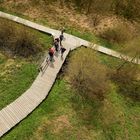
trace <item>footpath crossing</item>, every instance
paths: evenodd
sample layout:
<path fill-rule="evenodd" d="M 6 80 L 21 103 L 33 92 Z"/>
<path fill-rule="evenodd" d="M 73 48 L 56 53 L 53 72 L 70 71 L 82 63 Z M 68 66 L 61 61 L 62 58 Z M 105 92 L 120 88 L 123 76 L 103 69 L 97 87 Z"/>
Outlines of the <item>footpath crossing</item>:
<path fill-rule="evenodd" d="M 38 106 L 47 96 L 54 83 L 57 76 L 70 50 L 73 50 L 81 46 L 86 46 L 103 53 L 114 57 L 120 58 L 120 59 L 125 57 L 128 61 L 131 61 L 131 58 L 122 54 L 112 50 L 95 44 L 91 46 L 89 42 L 74 36 L 65 33 L 64 35 L 66 39 L 64 43 L 64 45 L 67 49 L 65 53 L 64 52 L 63 60 L 60 55 L 61 54 L 56 54 L 54 58 L 55 62 L 48 65 L 43 72 L 40 72 L 36 79 L 33 83 L 29 89 L 13 102 L 4 108 L 0 111 L 0 137 L 2 136 L 16 125 L 30 114 L 34 109 L 38 107 Z M 30 27 L 48 34 L 58 36 L 60 35 L 60 31 L 48 28 L 43 26 L 24 19 L 11 15 L 6 13 L 0 12 L 0 17 L 8 19 L 24 25 Z M 140 61 L 136 62 L 136 60 L 133 60 L 133 64 L 134 63 L 140 64 Z"/>

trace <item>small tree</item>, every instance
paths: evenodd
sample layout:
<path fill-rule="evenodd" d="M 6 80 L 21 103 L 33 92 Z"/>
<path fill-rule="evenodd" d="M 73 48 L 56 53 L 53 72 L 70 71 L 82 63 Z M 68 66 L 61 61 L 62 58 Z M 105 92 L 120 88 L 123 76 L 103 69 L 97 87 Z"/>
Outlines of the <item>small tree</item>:
<path fill-rule="evenodd" d="M 124 53 L 130 56 L 131 58 L 132 56 L 132 62 L 135 58 L 137 62 L 139 61 L 140 57 L 140 38 L 138 38 L 140 37 L 136 38 L 132 40 L 131 40 L 127 43 L 124 45 L 124 49 L 122 50 L 123 52 Z"/>
<path fill-rule="evenodd" d="M 27 57 L 35 55 L 42 50 L 41 44 L 37 36 L 29 29 L 23 26 L 21 26 L 19 25 L 4 19 L 0 19 L 0 49 L 6 53 L 6 54 L 14 56 L 12 55 L 15 55 L 25 57 Z"/>
<path fill-rule="evenodd" d="M 87 6 L 86 10 L 88 15 L 89 13 L 92 20 L 92 22 L 91 22 L 93 26 L 97 26 L 103 18 L 105 14 L 109 14 L 110 12 L 111 3 L 110 1 L 112 0 L 90 0 L 87 2 Z"/>
<path fill-rule="evenodd" d="M 19 30 L 18 35 L 16 39 L 14 50 L 13 49 L 14 54 L 24 57 L 26 57 L 33 56 L 42 51 L 41 44 L 40 46 L 39 41 L 37 37 L 38 36 L 36 36 L 32 33 L 31 33 L 26 29 L 22 28 L 24 29 L 20 29 L 20 32 Z M 21 31 L 22 33 L 22 34 L 20 33 Z"/>
<path fill-rule="evenodd" d="M 113 78 L 118 84 L 120 88 L 120 89 L 123 93 L 125 95 L 132 97 L 133 99 L 140 100 L 140 70 L 140 66 L 138 64 L 134 64 L 130 62 L 127 61 L 127 58 L 124 57 L 124 60 L 121 65 L 118 66 L 115 73 L 114 72 Z M 131 61 L 140 62 L 140 46 L 139 39 L 135 39 L 125 44 L 125 45 L 122 51 L 124 53 L 130 56 L 131 58 L 131 59 L 129 58 Z"/>
<path fill-rule="evenodd" d="M 120 15 L 126 18 L 131 20 L 135 20 L 140 19 L 140 14 L 139 10 L 140 6 L 140 1 L 138 0 L 114 0 L 112 4 L 112 10 L 116 13 L 114 14 Z"/>
<path fill-rule="evenodd" d="M 123 53 L 131 58 L 129 58 L 129 59 L 131 62 L 135 62 L 136 63 L 140 62 L 140 38 L 136 38 L 136 39 L 131 40 L 125 44 L 121 50 L 122 52 Z M 128 58 L 124 56 L 124 58 L 122 55 L 123 60 L 124 60 L 122 64 L 117 68 L 117 71 L 119 71 L 124 65 L 128 63 L 128 59 Z"/>
<path fill-rule="evenodd" d="M 104 96 L 108 89 L 109 85 L 108 80 L 106 67 L 101 64 L 100 63 L 94 51 L 90 49 L 83 48 L 78 51 L 77 50 L 71 58 L 71 59 L 70 63 L 68 67 L 68 73 L 70 81 L 75 90 L 77 91 L 85 97 L 93 98 L 97 97 L 97 98 L 102 100 L 104 97 Z"/>
<path fill-rule="evenodd" d="M 140 79 L 139 75 L 140 71 L 140 67 L 134 64 L 133 64 L 128 63 L 126 64 L 118 71 L 117 71 L 113 74 L 113 78 L 115 82 L 119 85 L 119 88 L 122 94 L 130 97 L 133 99 L 138 100 L 140 100 Z"/>

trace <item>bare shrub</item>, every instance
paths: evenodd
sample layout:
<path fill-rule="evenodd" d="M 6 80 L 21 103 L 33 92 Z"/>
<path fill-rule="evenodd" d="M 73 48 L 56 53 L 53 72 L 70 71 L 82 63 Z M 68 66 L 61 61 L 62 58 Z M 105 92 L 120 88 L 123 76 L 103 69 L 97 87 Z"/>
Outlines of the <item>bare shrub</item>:
<path fill-rule="evenodd" d="M 140 66 L 138 64 L 134 64 L 127 61 L 127 57 L 124 57 L 124 59 L 122 63 L 117 66 L 116 70 L 112 75 L 113 80 L 119 85 L 119 88 L 122 93 L 127 96 L 132 97 L 132 99 L 140 100 Z M 139 37 L 137 38 L 133 38 L 135 39 L 131 40 L 124 44 L 122 48 L 120 49 L 122 53 L 123 53 L 131 57 L 130 60 L 132 63 L 135 59 L 135 62 L 139 62 L 140 56 L 140 39 Z"/>
<path fill-rule="evenodd" d="M 115 72 L 113 75 L 113 79 L 119 86 L 120 91 L 124 94 L 122 95 L 125 95 L 131 97 L 133 98 L 131 99 L 140 100 L 140 79 L 138 78 L 140 73 L 140 67 L 138 65 L 132 64 L 127 64 L 123 66 L 120 70 Z"/>
<path fill-rule="evenodd" d="M 122 16 L 130 20 L 139 20 L 140 18 L 140 14 L 139 10 L 140 6 L 140 1 L 138 0 L 115 0 L 114 2 L 113 0 L 112 6 L 112 10 L 113 10 L 115 14 Z"/>
<path fill-rule="evenodd" d="M 20 56 L 27 57 L 35 55 L 42 50 L 39 44 L 38 43 L 39 41 L 35 35 L 31 33 L 26 29 L 21 29 L 18 33 L 18 34 L 15 44 L 14 50 L 13 50 L 15 54 Z M 22 34 L 20 33 L 21 31 L 22 33 Z"/>
<path fill-rule="evenodd" d="M 9 49 L 7 48 L 11 49 L 10 48 L 13 44 L 14 40 L 15 32 L 14 28 L 15 26 L 6 20 L 0 19 L 0 48 L 3 49 Z"/>
<path fill-rule="evenodd" d="M 16 55 L 24 57 L 27 57 L 35 55 L 42 50 L 40 46 L 41 46 L 39 40 L 38 40 L 36 35 L 33 34 L 31 30 L 19 25 L 9 21 L 8 20 L 0 19 L 0 49 L 2 50 L 9 55 Z"/>
<path fill-rule="evenodd" d="M 124 44 L 122 50 L 121 48 L 121 52 L 123 52 L 125 54 L 130 56 L 131 58 L 132 56 L 132 62 L 134 58 L 135 59 L 137 60 L 135 61 L 139 61 L 140 57 L 140 37 L 136 37 L 138 38 L 133 38 L 135 39 L 131 40 Z"/>
<path fill-rule="evenodd" d="M 91 24 L 94 28 L 95 27 L 100 24 L 100 22 L 102 18 L 99 14 L 91 14 L 89 18 L 91 18 Z"/>
<path fill-rule="evenodd" d="M 101 100 L 104 99 L 104 96 L 107 91 L 108 91 L 109 85 L 108 81 L 107 72 L 106 68 L 102 65 L 100 63 L 98 60 L 96 55 L 93 50 L 84 48 L 82 49 L 79 50 L 81 51 L 76 51 L 72 57 L 68 67 L 68 71 L 69 79 L 74 89 L 79 93 L 85 97 L 88 97 L 94 99 L 96 96 L 96 98 Z"/>

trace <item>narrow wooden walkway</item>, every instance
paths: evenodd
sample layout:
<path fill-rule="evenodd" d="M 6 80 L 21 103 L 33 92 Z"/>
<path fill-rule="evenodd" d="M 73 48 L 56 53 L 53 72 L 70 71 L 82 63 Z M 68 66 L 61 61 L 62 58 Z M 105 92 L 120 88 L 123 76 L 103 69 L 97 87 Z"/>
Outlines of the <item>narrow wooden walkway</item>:
<path fill-rule="evenodd" d="M 46 66 L 42 73 L 41 71 L 33 83 L 31 87 L 24 93 L 12 103 L 7 106 L 0 111 L 0 136 L 2 136 L 4 134 L 18 123 L 22 120 L 28 115 L 44 100 L 48 94 L 51 88 L 54 83 L 58 73 L 60 70 L 66 57 L 69 52 L 71 46 L 70 45 L 65 43 L 64 45 L 68 48 L 67 49 L 62 59 L 59 53 L 56 53 L 54 59 L 55 61 Z"/>
<path fill-rule="evenodd" d="M 90 42 L 86 41 L 74 36 L 67 34 L 65 34 L 66 42 L 65 40 L 64 45 L 67 49 L 64 55 L 63 59 L 62 60 L 59 54 L 55 54 L 55 62 L 47 67 L 46 68 L 44 72 L 40 72 L 36 79 L 33 83 L 31 87 L 24 93 L 12 103 L 7 106 L 0 111 L 0 137 L 2 136 L 17 124 L 30 114 L 46 97 L 48 94 L 51 88 L 54 83 L 58 73 L 60 70 L 64 62 L 67 55 L 68 55 L 69 51 L 83 45 L 88 47 L 90 46 Z M 60 31 L 59 31 L 45 27 L 21 18 L 11 15 L 1 12 L 0 13 L 0 17 L 2 17 L 19 23 L 43 32 L 57 36 L 61 35 L 60 34 Z M 123 55 L 119 53 L 109 49 L 103 47 L 101 46 L 95 45 L 91 48 L 100 52 L 119 58 L 124 57 Z M 132 58 L 127 57 L 129 62 Z M 134 59 L 134 63 L 136 63 L 135 61 Z M 140 60 L 138 63 L 140 64 Z"/>

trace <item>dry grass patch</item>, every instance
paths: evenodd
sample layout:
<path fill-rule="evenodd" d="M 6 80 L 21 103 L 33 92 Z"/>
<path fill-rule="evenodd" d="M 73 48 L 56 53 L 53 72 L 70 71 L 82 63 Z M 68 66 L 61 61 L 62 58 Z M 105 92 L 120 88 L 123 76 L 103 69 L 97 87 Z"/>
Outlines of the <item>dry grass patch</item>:
<path fill-rule="evenodd" d="M 99 34 L 99 38 L 100 37 L 110 42 L 111 43 L 123 44 L 131 40 L 136 37 L 137 33 L 136 35 L 135 27 L 134 29 L 130 27 L 130 25 L 123 23 L 116 24 L 118 23 L 116 23 L 114 27 L 110 27 L 105 30 Z"/>
<path fill-rule="evenodd" d="M 131 27 L 135 27 L 135 25 L 131 24 L 132 23 L 122 18 L 112 15 L 98 14 L 99 20 L 98 24 L 95 27 L 93 24 L 93 19 L 94 13 L 96 16 L 96 12 L 95 11 L 90 15 L 83 14 L 85 13 L 81 11 L 83 13 L 78 13 L 76 9 L 75 11 L 75 6 L 70 3 L 70 6 L 66 6 L 68 5 L 65 3 L 61 6 L 60 2 L 53 2 L 53 4 L 50 0 L 49 2 L 45 1 L 33 1 L 35 0 L 27 1 L 18 1 L 11 0 L 9 1 L 5 1 L 0 5 L 8 10 L 18 13 L 22 14 L 36 20 L 36 19 L 45 23 L 49 24 L 50 26 L 54 26 L 59 28 L 63 26 L 71 26 L 74 28 L 76 27 L 82 31 L 87 30 L 92 33 L 99 34 L 106 31 L 108 29 L 113 28 L 117 25 L 116 24 L 122 23 L 126 23 L 130 25 L 129 29 L 131 29 Z"/>
<path fill-rule="evenodd" d="M 72 129 L 72 127 L 69 121 L 68 116 L 64 115 L 63 115 L 61 116 L 60 116 L 54 120 L 52 124 L 53 124 L 54 128 L 52 131 L 52 133 L 57 134 L 61 133 L 61 131 L 63 131 L 67 129 L 68 130 Z"/>
<path fill-rule="evenodd" d="M 45 135 L 49 134 L 50 136 L 50 134 L 53 135 L 58 135 L 58 136 L 62 134 L 65 130 L 65 132 L 67 131 L 71 131 L 73 127 L 72 126 L 67 115 L 64 115 L 57 117 L 51 120 L 46 119 L 48 118 L 43 118 L 41 124 L 37 129 L 35 133 L 33 134 L 33 138 L 30 139 L 33 140 L 35 139 L 38 140 L 43 140 Z"/>

